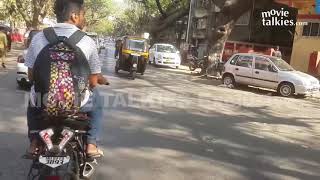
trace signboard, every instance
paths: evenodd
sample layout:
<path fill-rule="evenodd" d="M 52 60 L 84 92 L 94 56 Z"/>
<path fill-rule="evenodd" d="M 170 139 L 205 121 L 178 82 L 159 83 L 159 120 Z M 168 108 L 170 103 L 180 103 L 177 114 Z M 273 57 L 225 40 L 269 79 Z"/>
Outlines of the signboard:
<path fill-rule="evenodd" d="M 316 14 L 320 15 L 320 0 L 316 0 L 315 10 Z"/>

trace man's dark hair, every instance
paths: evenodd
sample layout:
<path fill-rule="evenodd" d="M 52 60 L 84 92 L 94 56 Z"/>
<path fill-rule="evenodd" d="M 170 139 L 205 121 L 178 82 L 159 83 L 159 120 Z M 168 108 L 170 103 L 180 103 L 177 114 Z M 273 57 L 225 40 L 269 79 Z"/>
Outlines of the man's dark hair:
<path fill-rule="evenodd" d="M 72 12 L 79 13 L 81 9 L 82 9 L 84 4 L 84 0 L 56 0 L 54 7 L 54 13 L 55 13 L 57 18 L 57 22 L 64 22 L 69 20 Z"/>

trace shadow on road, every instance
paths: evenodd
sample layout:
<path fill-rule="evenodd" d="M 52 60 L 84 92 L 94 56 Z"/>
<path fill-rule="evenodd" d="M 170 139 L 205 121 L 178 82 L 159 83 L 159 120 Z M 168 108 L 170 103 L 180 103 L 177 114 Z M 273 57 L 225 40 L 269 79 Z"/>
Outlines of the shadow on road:
<path fill-rule="evenodd" d="M 152 80 L 150 81 L 149 82 L 154 84 L 155 86 L 160 87 L 163 85 L 165 86 L 169 80 L 175 79 L 177 84 L 188 83 L 204 85 L 209 85 L 226 88 L 222 83 L 221 80 L 214 79 L 210 78 L 204 78 L 202 77 L 185 70 L 177 70 L 170 68 L 166 68 L 162 67 L 164 68 L 158 68 L 155 70 L 151 72 L 153 73 L 147 76 L 151 76 Z M 254 87 L 250 86 L 240 85 L 235 90 L 245 91 L 259 95 L 270 96 L 278 96 L 277 92 L 273 90 L 269 90 L 262 88 Z M 295 96 L 291 98 L 299 99 L 303 99 L 303 100 L 317 104 L 320 102 L 320 98 L 317 96 L 308 96 L 307 98 L 303 98 L 296 96 Z M 157 81 L 153 81 L 157 76 L 160 77 Z M 189 82 L 184 81 L 184 80 L 188 80 Z M 148 81 L 148 79 L 144 79 L 146 80 Z M 183 83 L 178 83 L 181 82 Z"/>
<path fill-rule="evenodd" d="M 123 109 L 124 112 L 132 114 L 132 117 L 138 116 L 148 120 L 136 129 L 131 118 L 115 117 L 110 114 L 111 118 L 115 119 L 118 123 L 111 125 L 106 125 L 105 130 L 110 140 L 105 142 L 106 149 L 120 149 L 124 148 L 135 149 L 149 149 L 152 155 L 152 149 L 155 149 L 154 156 L 150 156 L 145 152 L 146 161 L 150 161 L 158 159 L 174 158 L 177 164 L 193 160 L 204 158 L 210 161 L 213 167 L 217 162 L 217 167 L 220 166 L 220 172 L 212 172 L 225 175 L 231 172 L 235 171 L 247 179 L 280 179 L 294 178 L 301 179 L 319 179 L 320 175 L 318 170 L 320 166 L 320 161 L 319 150 L 299 145 L 304 143 L 302 139 L 295 139 L 295 132 L 289 132 L 281 138 L 287 138 L 289 142 L 278 137 L 274 132 L 278 134 L 278 130 L 268 128 L 273 125 L 304 128 L 308 131 L 313 131 L 307 128 L 310 126 L 300 118 L 283 118 L 271 115 L 267 107 L 240 107 L 230 104 L 234 111 L 242 111 L 249 115 L 233 116 L 217 111 L 212 114 L 203 114 L 195 112 L 191 109 L 168 108 L 165 114 L 153 110 L 129 107 Z M 184 155 L 176 155 L 180 153 L 173 153 L 168 157 L 157 157 L 156 149 L 168 150 L 171 152 L 180 152 Z M 198 170 L 186 167 L 182 167 L 178 170 L 186 174 Z M 138 158 L 145 158 L 134 153 L 126 153 L 128 160 Z M 228 165 L 236 166 L 238 168 L 232 168 Z M 221 167 L 221 163 L 226 165 Z"/>

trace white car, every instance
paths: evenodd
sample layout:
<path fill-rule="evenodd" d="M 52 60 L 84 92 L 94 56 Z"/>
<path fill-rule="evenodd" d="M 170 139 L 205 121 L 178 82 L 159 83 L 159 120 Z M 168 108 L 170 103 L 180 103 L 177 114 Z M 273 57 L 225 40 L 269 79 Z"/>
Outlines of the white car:
<path fill-rule="evenodd" d="M 150 48 L 149 53 L 149 61 L 150 65 L 152 63 L 155 65 L 159 65 L 163 66 L 174 67 L 178 69 L 181 63 L 181 58 L 180 53 L 173 45 L 167 44 L 155 44 Z"/>
<path fill-rule="evenodd" d="M 26 49 L 23 52 L 23 54 L 18 56 L 17 61 L 17 75 L 16 79 L 19 86 L 20 88 L 25 87 L 30 85 L 30 82 L 28 76 L 28 68 L 24 65 L 25 57 L 27 53 L 29 45 L 30 44 L 32 39 L 39 31 L 37 30 L 33 30 L 28 33 L 28 37 L 26 40 L 25 45 Z"/>
<path fill-rule="evenodd" d="M 283 96 L 288 97 L 292 95 L 305 95 L 319 92 L 320 85 L 319 84 L 319 80 L 314 77 L 304 73 L 295 70 L 287 63 L 283 60 L 276 57 L 258 54 L 246 53 L 241 53 L 237 54 L 234 54 L 227 62 L 224 66 L 223 79 L 223 83 L 227 86 L 239 84 L 249 85 L 271 89 L 277 90 L 278 93 Z"/>
<path fill-rule="evenodd" d="M 25 55 L 27 54 L 27 50 L 24 50 L 23 53 L 23 55 L 20 55 L 17 60 L 17 75 L 16 79 L 19 86 L 20 88 L 25 87 L 29 85 L 30 84 L 28 76 L 28 69 L 24 64 Z"/>

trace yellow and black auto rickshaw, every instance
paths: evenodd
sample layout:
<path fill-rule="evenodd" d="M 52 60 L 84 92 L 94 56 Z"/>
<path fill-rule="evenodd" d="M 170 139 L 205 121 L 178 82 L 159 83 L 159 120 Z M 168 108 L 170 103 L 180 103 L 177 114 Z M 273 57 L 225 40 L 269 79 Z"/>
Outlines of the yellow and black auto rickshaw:
<path fill-rule="evenodd" d="M 133 79 L 137 78 L 136 77 L 136 73 L 141 73 L 141 75 L 143 75 L 146 69 L 149 54 L 148 49 L 148 43 L 146 39 L 138 37 L 130 37 L 126 36 L 122 39 L 122 43 L 120 45 L 119 53 L 119 57 L 116 63 L 115 70 L 116 73 L 118 73 L 120 69 L 125 71 L 130 72 L 130 77 Z"/>

